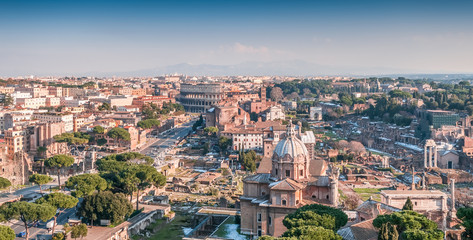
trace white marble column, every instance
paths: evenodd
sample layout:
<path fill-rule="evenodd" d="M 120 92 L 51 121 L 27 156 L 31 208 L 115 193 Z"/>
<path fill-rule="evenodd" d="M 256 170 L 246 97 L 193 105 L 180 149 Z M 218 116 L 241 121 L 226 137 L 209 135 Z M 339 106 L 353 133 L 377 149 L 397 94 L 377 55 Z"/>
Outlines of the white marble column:
<path fill-rule="evenodd" d="M 433 167 L 432 157 L 433 157 L 432 155 L 433 147 L 429 147 L 429 157 L 428 161 L 429 167 Z"/>
<path fill-rule="evenodd" d="M 427 146 L 424 146 L 424 168 L 426 168 L 428 167 L 427 163 L 428 165 L 427 158 Z"/>

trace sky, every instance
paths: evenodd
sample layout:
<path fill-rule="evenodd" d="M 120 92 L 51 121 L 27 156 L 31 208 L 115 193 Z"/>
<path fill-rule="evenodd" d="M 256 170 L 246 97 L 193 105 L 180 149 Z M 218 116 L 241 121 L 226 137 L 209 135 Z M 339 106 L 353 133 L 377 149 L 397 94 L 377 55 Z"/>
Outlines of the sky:
<path fill-rule="evenodd" d="M 184 63 L 194 64 L 233 65 L 249 62 L 280 62 L 296 60 L 333 68 L 377 69 L 383 73 L 473 73 L 473 1 L 469 0 L 388 0 L 360 0 L 354 1 L 326 0 L 322 1 L 274 0 L 261 1 L 231 0 L 210 1 L 200 0 L 183 1 L 105 0 L 40 0 L 0 0 L 0 76 L 35 75 L 70 75 L 97 72 L 115 73 L 148 69 Z"/>

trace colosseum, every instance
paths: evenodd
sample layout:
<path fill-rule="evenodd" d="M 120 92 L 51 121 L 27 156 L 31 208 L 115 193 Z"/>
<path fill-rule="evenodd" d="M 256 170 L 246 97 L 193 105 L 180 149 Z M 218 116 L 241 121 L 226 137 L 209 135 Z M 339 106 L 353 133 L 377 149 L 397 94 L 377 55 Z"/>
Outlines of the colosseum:
<path fill-rule="evenodd" d="M 200 113 L 204 112 L 212 106 L 218 104 L 225 96 L 224 92 L 220 84 L 181 84 L 179 100 L 184 107 L 186 112 Z"/>

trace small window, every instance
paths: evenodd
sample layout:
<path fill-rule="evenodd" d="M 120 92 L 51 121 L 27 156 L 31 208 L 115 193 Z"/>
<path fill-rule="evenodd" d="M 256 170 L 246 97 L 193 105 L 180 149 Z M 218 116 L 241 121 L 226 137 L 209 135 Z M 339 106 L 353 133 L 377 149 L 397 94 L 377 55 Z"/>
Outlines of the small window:
<path fill-rule="evenodd" d="M 276 167 L 275 172 L 275 174 L 278 175 L 278 169 Z"/>
<path fill-rule="evenodd" d="M 261 194 L 263 196 L 267 194 L 263 191 Z"/>
<path fill-rule="evenodd" d="M 328 196 L 327 194 L 326 199 L 329 199 L 329 195 Z"/>
<path fill-rule="evenodd" d="M 415 206 L 417 206 L 417 202 L 414 202 Z"/>
<path fill-rule="evenodd" d="M 312 195 L 312 198 L 315 199 L 318 197 L 316 195 Z"/>
<path fill-rule="evenodd" d="M 270 215 L 268 218 L 268 224 L 271 225 L 272 225 L 272 218 Z"/>
<path fill-rule="evenodd" d="M 300 170 L 300 176 L 303 176 L 304 174 L 303 170 Z"/>
<path fill-rule="evenodd" d="M 257 222 L 261 222 L 262 218 L 262 217 L 261 213 L 257 213 Z"/>
<path fill-rule="evenodd" d="M 286 177 L 290 177 L 290 170 L 286 170 Z"/>
<path fill-rule="evenodd" d="M 286 204 L 286 200 L 282 200 L 282 205 L 285 206 Z"/>

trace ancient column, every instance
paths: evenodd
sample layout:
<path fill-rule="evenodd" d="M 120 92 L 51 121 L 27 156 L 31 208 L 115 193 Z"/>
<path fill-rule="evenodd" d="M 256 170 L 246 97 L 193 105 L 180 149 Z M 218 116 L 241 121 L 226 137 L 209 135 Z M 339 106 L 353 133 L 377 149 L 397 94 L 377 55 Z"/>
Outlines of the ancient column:
<path fill-rule="evenodd" d="M 424 148 L 424 168 L 427 168 L 428 167 L 427 156 L 427 145 L 425 145 Z"/>
<path fill-rule="evenodd" d="M 437 146 L 435 146 L 433 147 L 434 153 L 434 161 L 433 159 L 434 163 L 434 166 L 432 167 L 437 167 L 437 156 L 438 158 L 437 151 Z"/>
<path fill-rule="evenodd" d="M 429 157 L 428 161 L 429 167 L 433 167 L 432 159 L 433 155 L 432 157 L 433 153 L 432 155 L 433 147 L 431 146 L 429 146 Z"/>
<path fill-rule="evenodd" d="M 451 205 L 452 203 L 451 210 L 452 212 L 456 212 L 455 205 L 455 179 L 451 179 Z"/>
<path fill-rule="evenodd" d="M 425 171 L 423 172 L 422 181 L 422 189 L 425 190 L 426 190 L 426 184 Z"/>

